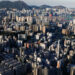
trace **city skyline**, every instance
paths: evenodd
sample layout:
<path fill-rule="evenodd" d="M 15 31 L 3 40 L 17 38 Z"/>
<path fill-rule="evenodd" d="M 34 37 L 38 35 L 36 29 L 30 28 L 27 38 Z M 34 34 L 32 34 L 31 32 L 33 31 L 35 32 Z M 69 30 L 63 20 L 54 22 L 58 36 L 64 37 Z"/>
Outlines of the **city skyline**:
<path fill-rule="evenodd" d="M 62 0 L 24 0 L 26 1 L 20 0 L 16 0 L 18 1 L 12 0 L 0 0 L 0 75 L 75 75 L 75 9 L 74 0 Z"/>
<path fill-rule="evenodd" d="M 20 0 L 23 1 L 29 5 L 37 5 L 35 6 L 45 5 L 56 6 L 61 5 L 65 6 L 69 8 L 75 8 L 75 3 L 74 5 L 75 1 L 75 0 Z M 1 1 L 13 1 L 11 0 L 0 0 Z M 12 0 L 15 1 L 20 1 L 18 0 Z"/>

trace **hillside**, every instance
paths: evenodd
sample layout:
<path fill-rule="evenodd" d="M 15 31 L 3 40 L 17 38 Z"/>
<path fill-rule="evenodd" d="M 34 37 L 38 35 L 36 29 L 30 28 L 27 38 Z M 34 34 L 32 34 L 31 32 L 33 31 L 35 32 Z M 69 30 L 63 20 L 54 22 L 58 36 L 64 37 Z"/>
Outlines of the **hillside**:
<path fill-rule="evenodd" d="M 28 9 L 32 8 L 25 3 L 26 2 L 21 1 L 17 1 L 13 2 L 9 1 L 1 1 L 0 4 L 0 8 L 8 8 L 6 9 L 12 8 L 23 9 L 23 8 Z"/>
<path fill-rule="evenodd" d="M 0 1 L 0 8 L 7 8 L 7 9 L 11 8 L 15 8 L 20 10 L 24 8 L 26 9 L 30 9 L 34 8 L 39 9 L 52 8 L 56 8 L 61 9 L 66 7 L 62 6 L 51 6 L 47 5 L 35 6 L 30 6 L 25 3 L 26 2 L 21 1 L 17 1 L 13 2 L 9 1 Z"/>

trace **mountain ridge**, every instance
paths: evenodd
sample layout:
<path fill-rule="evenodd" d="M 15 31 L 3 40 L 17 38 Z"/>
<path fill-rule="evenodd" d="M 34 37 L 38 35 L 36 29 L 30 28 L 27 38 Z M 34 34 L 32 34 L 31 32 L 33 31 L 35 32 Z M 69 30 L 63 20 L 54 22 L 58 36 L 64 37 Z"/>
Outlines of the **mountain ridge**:
<path fill-rule="evenodd" d="M 62 9 L 67 7 L 61 6 L 55 6 L 43 5 L 39 6 L 33 5 L 31 6 L 26 3 L 23 1 L 13 1 L 15 2 L 7 1 L 0 1 L 0 8 L 8 8 L 6 9 L 12 8 L 16 8 L 20 10 L 24 8 L 26 9 L 30 9 L 34 8 L 39 9 L 51 8 L 55 8 Z"/>

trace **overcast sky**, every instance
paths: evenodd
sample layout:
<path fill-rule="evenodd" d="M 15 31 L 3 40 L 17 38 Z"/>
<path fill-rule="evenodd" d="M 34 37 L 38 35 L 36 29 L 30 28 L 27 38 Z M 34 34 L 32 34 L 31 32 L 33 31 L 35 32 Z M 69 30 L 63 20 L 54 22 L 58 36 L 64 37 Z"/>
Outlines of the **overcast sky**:
<path fill-rule="evenodd" d="M 42 5 L 44 4 L 53 6 L 56 5 L 63 5 L 70 8 L 75 8 L 75 0 L 21 0 L 27 3 L 29 5 L 39 5 L 37 6 Z M 0 0 L 1 1 L 7 1 L 5 0 Z M 12 0 L 9 0 L 9 1 L 13 1 Z M 17 0 L 13 0 L 14 1 L 15 1 Z"/>

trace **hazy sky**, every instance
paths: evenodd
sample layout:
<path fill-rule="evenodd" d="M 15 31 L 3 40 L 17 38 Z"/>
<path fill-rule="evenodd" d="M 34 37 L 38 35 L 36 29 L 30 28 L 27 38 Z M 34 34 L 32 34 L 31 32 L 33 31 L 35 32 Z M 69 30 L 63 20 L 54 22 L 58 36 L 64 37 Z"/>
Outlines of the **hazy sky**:
<path fill-rule="evenodd" d="M 39 5 L 37 6 L 45 4 L 53 6 L 52 5 L 54 6 L 55 5 L 62 5 L 66 6 L 70 8 L 75 8 L 75 0 L 21 0 L 24 1 L 28 4 L 31 5 Z M 11 1 L 17 1 L 15 0 L 8 0 Z M 0 0 L 0 1 L 4 1 L 2 0 Z M 3 0 L 5 1 L 7 0 Z"/>

